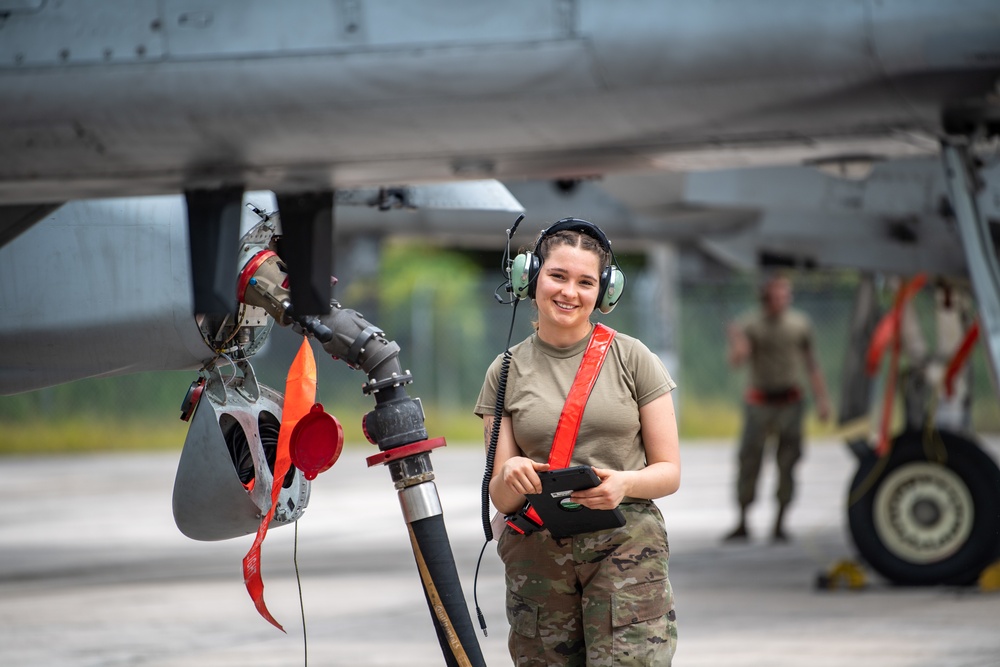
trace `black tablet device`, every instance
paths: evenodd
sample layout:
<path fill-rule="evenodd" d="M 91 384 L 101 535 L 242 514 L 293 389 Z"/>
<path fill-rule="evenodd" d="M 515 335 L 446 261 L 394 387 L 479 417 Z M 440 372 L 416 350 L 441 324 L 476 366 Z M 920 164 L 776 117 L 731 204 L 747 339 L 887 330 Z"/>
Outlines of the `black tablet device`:
<path fill-rule="evenodd" d="M 545 527 L 556 538 L 624 526 L 625 518 L 620 509 L 606 510 L 593 510 L 570 500 L 570 494 L 575 490 L 596 486 L 601 482 L 590 466 L 576 466 L 562 469 L 539 472 L 543 491 L 538 494 L 528 494 L 527 499 L 542 519 Z"/>

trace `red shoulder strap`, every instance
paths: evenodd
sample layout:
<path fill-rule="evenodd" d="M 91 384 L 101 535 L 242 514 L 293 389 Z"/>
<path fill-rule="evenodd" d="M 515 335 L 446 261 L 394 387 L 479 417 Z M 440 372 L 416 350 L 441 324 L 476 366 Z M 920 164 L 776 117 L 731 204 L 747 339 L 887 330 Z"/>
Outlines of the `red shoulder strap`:
<path fill-rule="evenodd" d="M 559 418 L 550 452 L 549 463 L 551 469 L 560 469 L 569 466 L 585 407 L 616 332 L 605 325 L 598 323 L 595 327 Z"/>

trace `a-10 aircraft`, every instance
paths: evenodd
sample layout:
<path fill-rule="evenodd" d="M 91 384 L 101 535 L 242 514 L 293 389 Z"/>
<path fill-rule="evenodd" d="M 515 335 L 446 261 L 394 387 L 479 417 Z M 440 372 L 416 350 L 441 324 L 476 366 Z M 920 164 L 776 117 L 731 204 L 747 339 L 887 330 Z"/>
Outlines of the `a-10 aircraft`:
<path fill-rule="evenodd" d="M 392 343 L 376 326 L 330 298 L 330 264 L 339 220 L 351 206 L 374 209 L 418 206 L 513 213 L 533 206 L 529 179 L 617 188 L 623 212 L 607 226 L 614 239 L 684 237 L 721 256 L 753 262 L 770 257 L 909 277 L 923 270 L 974 296 L 980 335 L 994 369 L 1000 369 L 1000 269 L 992 233 L 1000 202 L 996 139 L 1000 129 L 1000 7 L 992 0 L 672 0 L 523 0 L 501 3 L 383 0 L 306 0 L 289 5 L 258 0 L 57 3 L 44 0 L 0 0 L 0 392 L 9 394 L 83 377 L 149 370 L 204 369 L 190 401 L 192 424 L 175 487 L 175 514 L 182 531 L 203 540 L 253 533 L 256 516 L 270 508 L 275 427 L 283 397 L 259 384 L 248 361 L 275 322 L 318 337 L 327 352 L 365 370 L 375 405 L 365 425 L 393 473 L 420 561 L 422 532 L 442 529 L 420 405 L 408 396 Z M 921 584 L 970 581 L 1000 552 L 1000 473 L 970 433 L 942 429 L 934 457 L 906 430 L 888 448 L 853 441 L 860 462 L 849 512 L 854 539 L 865 558 L 892 581 Z M 482 664 L 452 564 L 422 579 L 447 664 Z M 239 221 L 246 190 L 275 192 L 278 211 L 242 237 Z M 292 521 L 308 498 L 308 482 L 295 467 L 283 481 L 276 522 Z M 859 369 L 872 331 L 872 309 L 862 292 L 851 338 Z M 840 415 L 849 420 L 867 409 L 867 388 L 857 379 Z M 656 187 L 659 178 L 686 172 L 684 188 Z M 223 381 L 223 359 L 240 370 Z"/>

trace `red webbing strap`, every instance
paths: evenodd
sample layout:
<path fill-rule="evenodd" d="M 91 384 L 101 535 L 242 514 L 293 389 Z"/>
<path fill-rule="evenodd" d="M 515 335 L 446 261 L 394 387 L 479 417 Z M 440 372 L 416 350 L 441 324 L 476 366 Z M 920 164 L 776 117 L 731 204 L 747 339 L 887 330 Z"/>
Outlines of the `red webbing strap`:
<path fill-rule="evenodd" d="M 866 367 L 869 375 L 874 375 L 878 370 L 885 349 L 890 348 L 890 362 L 883 399 L 881 422 L 875 451 L 879 458 L 888 454 L 891 443 L 889 432 L 895 393 L 895 388 L 902 342 L 901 337 L 903 310 L 907 302 L 922 289 L 927 279 L 926 274 L 919 273 L 901 287 L 897 293 L 893 308 L 881 319 L 872 335 L 868 350 Z"/>
<path fill-rule="evenodd" d="M 968 358 L 979 335 L 979 323 L 975 321 L 967 331 L 963 340 L 950 361 L 946 370 L 944 382 L 945 393 L 946 397 L 951 398 L 954 393 L 954 384 L 956 377 Z"/>
<path fill-rule="evenodd" d="M 569 466 L 585 407 L 616 332 L 616 331 L 598 322 L 594 328 L 558 421 L 549 458 L 550 469 L 560 469 Z M 543 526 L 543 521 L 534 508 L 529 505 L 523 514 L 539 526 Z M 509 525 L 516 531 L 523 534 L 523 530 L 508 520 Z"/>
<path fill-rule="evenodd" d="M 243 561 L 243 571 L 246 588 L 261 616 L 284 633 L 283 628 L 272 616 L 266 606 L 263 596 L 263 583 L 260 569 L 261 547 L 274 513 L 285 477 L 291 465 L 289 442 L 292 430 L 301 418 L 308 413 L 314 403 L 317 383 L 315 361 L 308 338 L 304 337 L 299 350 L 290 368 L 286 381 L 286 388 L 274 468 L 270 508 L 260 523 L 255 541 Z"/>
<path fill-rule="evenodd" d="M 595 327 L 559 418 L 555 432 L 548 462 L 552 470 L 569 467 L 585 407 L 616 332 L 599 322 Z"/>

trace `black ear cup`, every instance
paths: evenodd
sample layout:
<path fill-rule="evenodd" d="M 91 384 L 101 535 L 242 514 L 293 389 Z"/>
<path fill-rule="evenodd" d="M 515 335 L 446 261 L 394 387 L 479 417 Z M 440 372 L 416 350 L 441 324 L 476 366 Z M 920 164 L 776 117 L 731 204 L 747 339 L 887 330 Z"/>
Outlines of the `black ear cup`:
<path fill-rule="evenodd" d="M 597 307 L 602 313 L 607 314 L 611 312 L 617 304 L 622 295 L 625 283 L 625 276 L 615 265 L 609 265 L 602 273 L 597 301 Z"/>
<path fill-rule="evenodd" d="M 538 256 L 531 252 L 525 252 L 517 255 L 512 264 L 510 277 L 512 290 L 517 299 L 534 298 L 535 291 L 534 287 L 540 267 Z"/>

